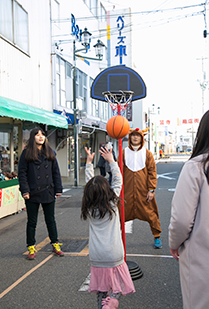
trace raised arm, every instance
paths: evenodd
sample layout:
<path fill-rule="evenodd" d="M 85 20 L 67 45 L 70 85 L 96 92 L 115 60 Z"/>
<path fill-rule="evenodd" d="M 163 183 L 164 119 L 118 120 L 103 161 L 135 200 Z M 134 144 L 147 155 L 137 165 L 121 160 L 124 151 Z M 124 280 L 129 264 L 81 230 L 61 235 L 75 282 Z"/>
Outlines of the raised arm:
<path fill-rule="evenodd" d="M 92 161 L 95 155 L 95 153 L 91 153 L 91 148 L 87 149 L 89 148 L 85 147 L 85 150 L 87 154 L 86 166 L 85 171 L 85 176 L 86 184 L 93 176 L 94 178 L 94 171 Z"/>
<path fill-rule="evenodd" d="M 111 171 L 112 173 L 112 182 L 111 186 L 117 196 L 119 196 L 121 191 L 122 185 L 122 176 L 120 170 L 120 169 L 117 162 L 115 162 L 112 152 L 112 148 L 109 152 L 107 148 L 101 148 L 100 152 L 101 154 L 104 158 L 106 160 L 109 162 Z"/>

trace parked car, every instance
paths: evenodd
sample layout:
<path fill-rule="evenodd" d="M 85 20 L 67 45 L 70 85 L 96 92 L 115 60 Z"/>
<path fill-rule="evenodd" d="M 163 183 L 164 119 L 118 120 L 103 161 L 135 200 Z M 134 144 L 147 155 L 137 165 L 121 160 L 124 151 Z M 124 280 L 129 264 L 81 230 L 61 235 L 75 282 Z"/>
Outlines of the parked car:
<path fill-rule="evenodd" d="M 186 151 L 186 153 L 190 154 L 191 152 L 192 154 L 192 149 L 191 148 L 187 148 Z"/>

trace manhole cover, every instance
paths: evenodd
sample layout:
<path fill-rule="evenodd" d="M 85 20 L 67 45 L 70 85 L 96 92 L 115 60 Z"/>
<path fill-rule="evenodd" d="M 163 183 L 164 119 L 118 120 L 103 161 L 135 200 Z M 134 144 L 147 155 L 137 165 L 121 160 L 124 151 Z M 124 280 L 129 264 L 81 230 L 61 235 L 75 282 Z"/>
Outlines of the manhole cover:
<path fill-rule="evenodd" d="M 88 239 L 63 239 L 59 241 L 63 244 L 61 247 L 63 252 L 79 252 L 83 250 L 88 243 Z M 45 252 L 51 252 L 52 251 L 52 247 L 51 244 L 47 244 L 47 245 L 43 247 L 40 251 Z"/>

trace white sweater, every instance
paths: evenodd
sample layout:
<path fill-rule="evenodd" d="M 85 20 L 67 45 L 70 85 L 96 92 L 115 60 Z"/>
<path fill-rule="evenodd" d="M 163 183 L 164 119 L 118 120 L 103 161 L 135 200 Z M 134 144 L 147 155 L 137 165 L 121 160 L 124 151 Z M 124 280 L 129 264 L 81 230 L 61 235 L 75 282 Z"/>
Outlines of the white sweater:
<path fill-rule="evenodd" d="M 90 261 L 92 266 L 97 267 L 116 267 L 124 262 L 124 250 L 121 233 L 119 213 L 117 205 L 113 205 L 115 213 L 110 221 L 108 212 L 103 219 L 99 219 L 99 217 L 94 218 L 90 217 L 89 222 L 89 255 Z M 112 184 L 111 186 L 117 196 L 119 196 L 121 190 L 122 184 L 122 178 L 119 167 L 117 162 L 111 162 L 110 166 L 112 174 Z M 86 164 L 86 183 L 94 176 L 94 170 L 92 164 Z"/>

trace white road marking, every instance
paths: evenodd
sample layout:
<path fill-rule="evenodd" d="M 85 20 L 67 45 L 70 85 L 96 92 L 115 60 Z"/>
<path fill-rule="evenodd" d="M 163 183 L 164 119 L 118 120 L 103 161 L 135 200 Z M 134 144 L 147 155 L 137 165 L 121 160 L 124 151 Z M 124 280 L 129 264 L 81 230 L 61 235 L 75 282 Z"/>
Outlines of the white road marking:
<path fill-rule="evenodd" d="M 170 188 L 172 189 L 168 189 L 168 191 L 173 192 L 175 192 L 176 189 L 174 188 Z"/>
<path fill-rule="evenodd" d="M 177 178 L 172 178 L 165 175 L 168 175 L 173 174 L 178 172 L 171 172 L 169 173 L 159 174 L 157 175 L 157 179 L 160 178 L 164 178 L 170 180 L 174 180 Z"/>
<path fill-rule="evenodd" d="M 63 189 L 63 193 L 68 191 L 72 189 Z"/>
<path fill-rule="evenodd" d="M 90 280 L 90 278 L 91 274 L 89 274 L 83 283 L 78 291 L 83 292 L 88 291 Z"/>
<path fill-rule="evenodd" d="M 126 256 L 130 256 L 141 257 L 150 257 L 153 258 L 151 257 L 162 258 L 173 258 L 173 256 L 169 255 L 155 255 L 141 254 L 126 254 Z M 159 250 L 161 249 L 156 249 Z"/>
<path fill-rule="evenodd" d="M 133 232 L 133 221 L 127 221 L 129 222 L 125 222 L 125 233 L 128 234 L 128 233 L 132 234 Z"/>

